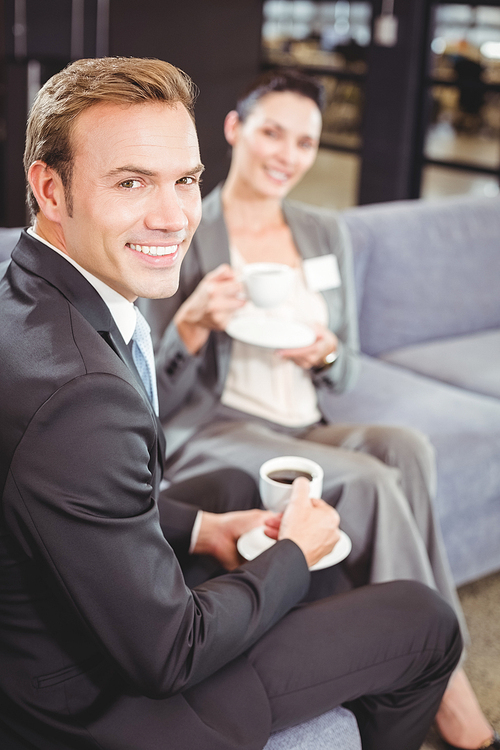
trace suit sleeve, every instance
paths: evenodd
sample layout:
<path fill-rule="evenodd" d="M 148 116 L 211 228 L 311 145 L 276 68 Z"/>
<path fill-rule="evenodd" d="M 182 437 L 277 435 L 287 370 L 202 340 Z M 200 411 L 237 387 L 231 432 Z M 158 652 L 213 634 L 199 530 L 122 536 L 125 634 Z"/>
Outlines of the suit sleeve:
<path fill-rule="evenodd" d="M 302 553 L 292 541 L 282 541 L 255 560 L 192 591 L 185 586 L 180 567 L 161 530 L 152 487 L 152 474 L 157 448 L 155 425 L 136 389 L 115 375 L 97 373 L 81 375 L 60 388 L 38 409 L 17 448 L 11 467 L 5 493 L 5 516 L 10 529 L 32 561 L 41 567 L 97 641 L 143 695 L 162 698 L 200 681 L 243 652 L 302 598 L 309 583 L 309 573 Z"/>

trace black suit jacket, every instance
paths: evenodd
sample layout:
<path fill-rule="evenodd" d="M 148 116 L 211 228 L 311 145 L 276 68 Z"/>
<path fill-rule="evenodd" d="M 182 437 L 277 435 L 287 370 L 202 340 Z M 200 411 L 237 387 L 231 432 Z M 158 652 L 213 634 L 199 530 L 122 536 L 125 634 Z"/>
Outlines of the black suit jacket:
<path fill-rule="evenodd" d="M 42 243 L 23 233 L 0 287 L 0 413 L 1 417 L 0 484 L 2 503 L 0 522 L 0 710 L 3 723 L 38 748 L 147 749 L 152 748 L 220 750 L 262 748 L 270 729 L 269 709 L 263 688 L 243 653 L 304 595 L 310 578 L 301 552 L 292 542 L 282 541 L 257 559 L 192 591 L 186 587 L 172 546 L 187 547 L 196 510 L 164 499 L 160 521 L 158 493 L 164 451 L 162 432 L 123 340 L 105 303 L 78 270 Z"/>

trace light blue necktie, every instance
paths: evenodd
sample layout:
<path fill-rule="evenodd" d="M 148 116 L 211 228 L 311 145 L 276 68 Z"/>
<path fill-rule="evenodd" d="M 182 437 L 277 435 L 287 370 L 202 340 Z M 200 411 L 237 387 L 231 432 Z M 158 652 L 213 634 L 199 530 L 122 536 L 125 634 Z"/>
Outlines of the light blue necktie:
<path fill-rule="evenodd" d="M 136 326 L 132 338 L 132 356 L 137 369 L 156 414 L 159 414 L 154 355 L 151 334 L 151 329 L 144 317 L 138 308 L 134 306 L 136 314 Z"/>

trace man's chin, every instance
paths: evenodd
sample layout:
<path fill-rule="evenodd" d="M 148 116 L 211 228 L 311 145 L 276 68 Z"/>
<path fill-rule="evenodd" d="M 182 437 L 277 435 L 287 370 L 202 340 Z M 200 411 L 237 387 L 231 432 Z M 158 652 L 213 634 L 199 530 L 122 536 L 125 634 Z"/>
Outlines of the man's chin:
<path fill-rule="evenodd" d="M 143 289 L 139 291 L 138 296 L 149 299 L 164 299 L 173 296 L 176 292 L 179 286 L 179 272 L 171 276 L 167 279 L 161 281 L 157 281 L 153 284 L 149 285 L 144 285 Z"/>

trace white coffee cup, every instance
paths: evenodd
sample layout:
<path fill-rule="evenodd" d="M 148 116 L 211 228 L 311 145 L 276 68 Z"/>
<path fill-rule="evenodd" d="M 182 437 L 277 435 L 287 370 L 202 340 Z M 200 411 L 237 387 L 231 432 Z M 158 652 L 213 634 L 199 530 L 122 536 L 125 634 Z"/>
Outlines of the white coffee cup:
<path fill-rule="evenodd" d="M 280 472 L 304 472 L 311 476 L 309 492 L 310 497 L 320 498 L 322 494 L 324 471 L 316 462 L 306 458 L 297 456 L 281 456 L 267 461 L 261 466 L 259 486 L 262 503 L 266 509 L 279 513 L 283 512 L 290 498 L 292 489 L 291 483 L 273 479 L 270 475 Z M 289 481 L 293 478 L 288 476 Z"/>
<path fill-rule="evenodd" d="M 284 264 L 263 262 L 247 264 L 242 271 L 242 280 L 248 296 L 255 306 L 266 308 L 278 305 L 285 301 L 292 291 L 294 275 L 293 270 L 290 266 Z"/>

